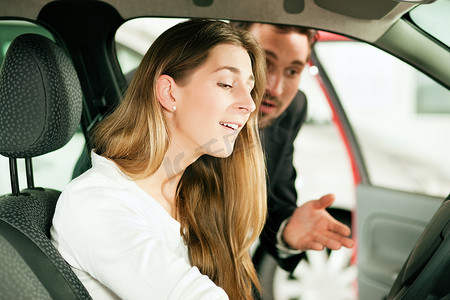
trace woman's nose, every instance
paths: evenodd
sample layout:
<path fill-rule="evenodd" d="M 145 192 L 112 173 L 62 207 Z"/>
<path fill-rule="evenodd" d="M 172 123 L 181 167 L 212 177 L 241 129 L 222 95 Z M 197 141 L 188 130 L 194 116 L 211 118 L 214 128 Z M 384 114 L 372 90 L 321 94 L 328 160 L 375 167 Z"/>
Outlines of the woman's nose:
<path fill-rule="evenodd" d="M 244 113 L 249 113 L 253 112 L 256 108 L 256 106 L 250 92 L 245 88 L 244 88 L 238 98 L 239 99 L 236 104 L 237 108 Z"/>

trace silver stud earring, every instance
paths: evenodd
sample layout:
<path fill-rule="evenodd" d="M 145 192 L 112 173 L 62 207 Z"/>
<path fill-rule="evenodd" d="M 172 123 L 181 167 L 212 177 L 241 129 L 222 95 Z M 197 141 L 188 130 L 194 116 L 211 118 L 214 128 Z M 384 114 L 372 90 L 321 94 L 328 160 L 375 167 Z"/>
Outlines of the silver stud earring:
<path fill-rule="evenodd" d="M 174 113 L 176 110 L 176 106 L 173 106 L 172 108 Z"/>

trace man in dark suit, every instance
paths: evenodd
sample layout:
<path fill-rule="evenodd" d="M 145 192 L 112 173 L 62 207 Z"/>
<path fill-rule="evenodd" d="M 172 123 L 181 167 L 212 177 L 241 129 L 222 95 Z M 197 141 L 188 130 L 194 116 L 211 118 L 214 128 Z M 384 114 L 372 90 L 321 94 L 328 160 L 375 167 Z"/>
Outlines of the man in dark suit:
<path fill-rule="evenodd" d="M 288 271 L 293 271 L 302 257 L 305 250 L 321 250 L 325 247 L 335 250 L 343 246 L 352 248 L 353 242 L 349 237 L 350 229 L 345 225 L 335 220 L 326 210 L 334 201 L 334 195 L 330 194 L 324 196 L 317 200 L 310 201 L 297 208 L 297 193 L 295 187 L 296 171 L 293 165 L 294 141 L 306 117 L 307 103 L 304 93 L 298 90 L 301 72 L 308 62 L 313 44 L 317 34 L 315 30 L 288 26 L 277 26 L 266 24 L 254 23 L 232 22 L 236 27 L 247 30 L 254 35 L 266 53 L 267 67 L 267 75 L 266 94 L 260 108 L 260 120 L 261 136 L 267 161 L 268 181 L 268 218 L 264 229 L 260 237 L 261 246 L 278 261 L 279 266 Z"/>

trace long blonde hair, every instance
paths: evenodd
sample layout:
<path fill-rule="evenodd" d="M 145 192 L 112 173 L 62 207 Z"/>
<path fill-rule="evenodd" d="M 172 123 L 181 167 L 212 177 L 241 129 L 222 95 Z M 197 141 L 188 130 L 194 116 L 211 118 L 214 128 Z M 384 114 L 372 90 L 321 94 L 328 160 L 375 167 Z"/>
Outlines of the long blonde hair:
<path fill-rule="evenodd" d="M 181 234 L 188 247 L 190 262 L 225 290 L 231 299 L 252 299 L 252 286 L 259 287 L 257 276 L 249 255 L 249 248 L 258 237 L 265 222 L 266 206 L 265 164 L 258 133 L 257 120 L 257 113 L 265 88 L 265 60 L 263 51 L 249 33 L 239 30 L 224 22 L 214 20 L 194 19 L 176 25 L 165 32 L 154 42 L 144 57 L 122 101 L 114 112 L 102 121 L 96 128 L 93 135 L 94 148 L 97 153 L 112 160 L 123 170 L 135 179 L 148 177 L 160 167 L 168 147 L 170 136 L 163 113 L 163 109 L 156 98 L 155 90 L 158 77 L 163 74 L 171 76 L 178 84 L 182 84 L 194 70 L 207 60 L 212 48 L 220 44 L 233 44 L 244 48 L 250 56 L 253 74 L 255 78 L 255 86 L 251 93 L 257 108 L 252 114 L 236 140 L 233 153 L 228 158 L 220 158 L 204 155 L 188 167 L 183 174 L 177 187 L 176 201 L 177 215 L 181 225 Z"/>

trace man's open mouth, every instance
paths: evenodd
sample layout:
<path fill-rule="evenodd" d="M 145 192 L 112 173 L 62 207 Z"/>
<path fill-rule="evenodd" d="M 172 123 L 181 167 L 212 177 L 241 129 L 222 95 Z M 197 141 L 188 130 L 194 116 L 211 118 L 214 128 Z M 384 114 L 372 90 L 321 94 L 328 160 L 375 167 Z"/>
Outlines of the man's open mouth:
<path fill-rule="evenodd" d="M 266 107 L 267 107 L 271 108 L 276 106 L 275 102 L 268 100 L 263 100 L 261 104 L 262 105 Z"/>

